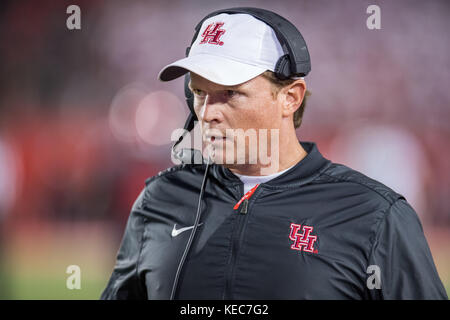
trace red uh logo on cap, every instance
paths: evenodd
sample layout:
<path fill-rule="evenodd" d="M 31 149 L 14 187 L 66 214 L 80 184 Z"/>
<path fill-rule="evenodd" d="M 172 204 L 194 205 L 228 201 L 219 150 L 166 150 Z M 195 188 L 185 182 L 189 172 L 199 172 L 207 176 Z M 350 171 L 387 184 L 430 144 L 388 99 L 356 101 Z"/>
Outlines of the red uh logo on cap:
<path fill-rule="evenodd" d="M 219 28 L 225 24 L 222 22 L 217 22 L 208 25 L 205 30 L 201 35 L 202 39 L 199 44 L 204 44 L 206 43 L 218 45 L 222 46 L 225 43 L 222 41 L 220 41 L 220 37 L 225 33 L 225 30 Z"/>

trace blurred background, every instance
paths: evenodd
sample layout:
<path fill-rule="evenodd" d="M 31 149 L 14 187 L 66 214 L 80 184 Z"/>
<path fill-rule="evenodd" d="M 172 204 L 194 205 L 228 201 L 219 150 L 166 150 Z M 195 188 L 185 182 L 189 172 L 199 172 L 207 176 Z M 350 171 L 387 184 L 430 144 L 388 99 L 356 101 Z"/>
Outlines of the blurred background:
<path fill-rule="evenodd" d="M 183 126 L 188 110 L 184 103 L 183 79 L 161 84 L 155 78 L 162 67 L 182 57 L 193 35 L 193 28 L 203 16 L 217 9 L 236 6 L 254 6 L 273 10 L 294 23 L 303 34 L 311 53 L 312 70 L 306 79 L 308 88 L 312 92 L 298 136 L 302 141 L 315 141 L 325 157 L 356 169 L 402 193 L 413 206 L 419 215 L 442 281 L 450 293 L 450 85 L 450 1 L 302 1 L 298 0 L 262 1 L 100 1 L 0 1 L 0 299 L 98 299 L 110 276 L 131 206 L 144 185 L 145 179 L 172 165 L 170 153 L 172 131 Z M 66 26 L 67 6 L 77 4 L 81 10 L 81 30 L 69 30 Z M 377 4 L 381 10 L 381 30 L 369 30 L 366 25 L 368 5 Z M 68 265 L 78 265 L 81 270 L 81 290 L 69 290 L 66 286 Z"/>

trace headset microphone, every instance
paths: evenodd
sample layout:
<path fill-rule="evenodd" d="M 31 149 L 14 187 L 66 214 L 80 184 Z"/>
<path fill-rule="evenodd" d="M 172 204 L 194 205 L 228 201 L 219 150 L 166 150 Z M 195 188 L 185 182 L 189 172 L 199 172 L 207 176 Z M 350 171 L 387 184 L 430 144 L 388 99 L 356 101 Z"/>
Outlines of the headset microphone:
<path fill-rule="evenodd" d="M 200 150 L 195 149 L 191 148 L 181 148 L 180 150 L 176 150 L 175 148 L 183 139 L 187 132 L 185 132 L 176 143 L 173 144 L 172 149 L 172 153 L 173 157 L 180 161 L 181 161 L 182 164 L 203 164 L 206 162 L 205 161 L 202 154 Z"/>
<path fill-rule="evenodd" d="M 191 148 L 182 148 L 179 150 L 176 149 L 177 145 L 181 143 L 186 135 L 193 129 L 194 125 L 194 114 L 190 113 L 185 125 L 183 134 L 180 137 L 172 146 L 171 150 L 173 157 L 181 161 L 182 164 L 203 164 L 205 163 L 204 159 L 200 150 Z"/>
<path fill-rule="evenodd" d="M 179 150 L 175 149 L 178 144 L 182 142 L 187 133 L 192 131 L 197 120 L 197 117 L 194 110 L 193 105 L 194 97 L 188 85 L 191 76 L 187 75 L 184 80 L 184 87 L 186 102 L 189 108 L 190 112 L 184 126 L 185 131 L 180 137 L 172 146 L 172 153 L 173 157 L 179 160 L 184 164 L 204 164 L 205 162 L 201 152 L 199 150 L 191 148 L 182 148 Z"/>

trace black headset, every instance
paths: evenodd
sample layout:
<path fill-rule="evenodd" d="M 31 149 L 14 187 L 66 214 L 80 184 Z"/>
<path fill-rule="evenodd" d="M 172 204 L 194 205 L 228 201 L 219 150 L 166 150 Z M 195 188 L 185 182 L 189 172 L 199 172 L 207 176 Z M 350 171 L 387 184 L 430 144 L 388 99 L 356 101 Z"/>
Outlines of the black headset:
<path fill-rule="evenodd" d="M 186 48 L 185 56 L 188 56 L 192 45 L 198 36 L 201 27 L 204 21 L 209 18 L 223 13 L 232 14 L 248 14 L 264 22 L 273 29 L 280 43 L 284 53 L 279 59 L 276 64 L 274 72 L 278 79 L 283 80 L 295 77 L 304 77 L 310 72 L 311 68 L 310 57 L 306 43 L 303 37 L 296 27 L 290 22 L 276 13 L 264 9 L 248 7 L 238 7 L 226 9 L 218 10 L 209 14 L 200 21 L 195 28 L 195 33 L 191 42 L 190 46 Z M 192 130 L 197 119 L 193 105 L 194 97 L 189 87 L 190 75 L 187 71 L 184 81 L 184 91 L 187 104 L 190 110 L 190 113 L 184 126 L 185 132 L 172 147 L 172 154 L 183 163 L 198 163 L 199 157 L 201 157 L 201 162 L 205 163 L 200 151 L 192 149 L 184 148 L 179 151 L 175 151 L 175 147 L 182 141 L 186 133 Z M 196 232 L 200 220 L 201 204 L 205 187 L 207 174 L 210 163 L 210 159 L 208 159 L 202 183 L 194 226 L 179 264 L 177 270 L 173 284 L 170 299 L 174 299 L 177 287 L 179 277 Z"/>

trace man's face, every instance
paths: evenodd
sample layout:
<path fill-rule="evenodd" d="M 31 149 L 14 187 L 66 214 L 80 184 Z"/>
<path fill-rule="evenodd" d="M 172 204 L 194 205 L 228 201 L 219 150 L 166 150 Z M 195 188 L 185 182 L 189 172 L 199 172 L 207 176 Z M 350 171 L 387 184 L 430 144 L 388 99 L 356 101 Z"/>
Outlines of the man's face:
<path fill-rule="evenodd" d="M 278 136 L 282 115 L 279 101 L 272 94 L 272 85 L 266 78 L 259 76 L 237 86 L 225 86 L 214 83 L 192 72 L 190 86 L 194 96 L 194 109 L 201 124 L 203 139 L 206 148 L 213 147 L 214 153 L 213 160 L 217 163 L 221 163 L 231 167 L 236 164 L 254 164 L 262 153 L 269 156 L 272 144 L 278 142 Z M 276 131 L 276 139 L 274 139 L 273 131 Z"/>

